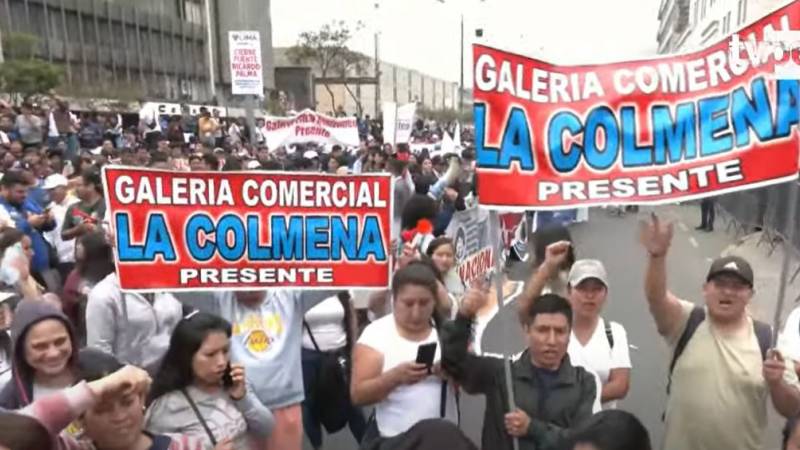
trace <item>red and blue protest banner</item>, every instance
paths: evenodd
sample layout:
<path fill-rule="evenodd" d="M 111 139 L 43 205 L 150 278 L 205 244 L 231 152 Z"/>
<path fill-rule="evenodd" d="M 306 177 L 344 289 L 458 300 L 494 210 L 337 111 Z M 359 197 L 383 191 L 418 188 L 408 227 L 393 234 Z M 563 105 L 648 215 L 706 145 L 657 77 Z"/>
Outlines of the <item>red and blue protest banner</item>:
<path fill-rule="evenodd" d="M 340 176 L 318 174 L 247 172 L 177 172 L 107 166 L 103 172 L 105 196 L 115 237 L 117 271 L 122 289 L 132 291 L 249 290 L 268 287 L 317 288 L 386 288 L 390 277 L 391 177 L 387 175 Z"/>
<path fill-rule="evenodd" d="M 800 2 L 794 1 L 727 39 L 701 51 L 675 56 L 600 65 L 560 66 L 480 45 L 473 46 L 477 176 L 481 204 L 496 209 L 561 209 L 583 205 L 622 204 L 656 204 L 701 197 L 784 182 L 798 177 L 798 80 L 776 76 L 776 69 L 793 62 L 800 71 L 800 45 L 796 43 L 782 47 L 774 43 L 772 31 L 800 30 Z"/>

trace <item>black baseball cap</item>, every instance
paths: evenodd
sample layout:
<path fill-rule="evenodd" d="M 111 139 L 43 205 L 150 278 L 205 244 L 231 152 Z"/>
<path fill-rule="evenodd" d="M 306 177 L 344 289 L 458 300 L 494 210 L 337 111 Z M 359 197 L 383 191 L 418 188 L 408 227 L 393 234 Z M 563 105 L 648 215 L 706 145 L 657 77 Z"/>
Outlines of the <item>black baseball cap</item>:
<path fill-rule="evenodd" d="M 754 280 L 754 276 L 752 268 L 746 260 L 738 256 L 725 256 L 717 259 L 711 264 L 706 281 L 710 281 L 717 276 L 721 274 L 733 274 L 744 280 L 752 289 Z"/>

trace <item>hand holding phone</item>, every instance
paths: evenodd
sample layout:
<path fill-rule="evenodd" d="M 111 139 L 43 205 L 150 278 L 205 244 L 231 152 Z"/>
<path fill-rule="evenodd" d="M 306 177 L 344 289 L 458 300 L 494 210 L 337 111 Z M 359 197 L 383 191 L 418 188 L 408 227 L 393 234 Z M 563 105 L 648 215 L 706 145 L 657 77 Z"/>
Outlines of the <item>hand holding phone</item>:
<path fill-rule="evenodd" d="M 419 364 L 424 364 L 427 369 L 430 375 L 431 371 L 435 357 L 436 350 L 438 345 L 435 341 L 431 343 L 425 344 L 419 346 L 416 361 Z"/>

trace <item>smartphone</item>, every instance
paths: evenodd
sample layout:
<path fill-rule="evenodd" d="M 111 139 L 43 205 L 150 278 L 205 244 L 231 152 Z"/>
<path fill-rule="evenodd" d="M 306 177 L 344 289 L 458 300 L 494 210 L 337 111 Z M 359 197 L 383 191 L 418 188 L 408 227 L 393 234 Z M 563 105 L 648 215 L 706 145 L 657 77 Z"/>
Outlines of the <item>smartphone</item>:
<path fill-rule="evenodd" d="M 424 344 L 419 346 L 417 355 L 416 359 L 416 363 L 421 364 L 425 364 L 430 372 L 431 367 L 432 368 L 434 360 L 437 347 L 438 344 L 435 342 Z"/>
<path fill-rule="evenodd" d="M 232 371 L 230 363 L 229 363 L 226 368 L 222 378 L 222 380 L 224 388 L 231 388 L 233 385 L 232 374 L 231 376 Z"/>

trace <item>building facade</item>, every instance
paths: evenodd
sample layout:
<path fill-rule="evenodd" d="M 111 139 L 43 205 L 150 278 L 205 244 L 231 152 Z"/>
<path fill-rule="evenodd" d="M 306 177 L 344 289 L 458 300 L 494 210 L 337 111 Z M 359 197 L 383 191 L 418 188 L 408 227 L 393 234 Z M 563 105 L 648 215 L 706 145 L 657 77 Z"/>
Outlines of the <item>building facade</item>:
<path fill-rule="evenodd" d="M 40 38 L 39 54 L 42 58 L 64 67 L 65 91 L 77 96 L 134 96 L 165 101 L 186 101 L 225 104 L 237 104 L 239 100 L 230 96 L 230 76 L 228 68 L 228 31 L 245 29 L 261 31 L 265 89 L 274 87 L 271 26 L 268 0 L 0 0 L 0 31 L 6 36 L 15 32 L 31 34 Z"/>
<path fill-rule="evenodd" d="M 459 105 L 459 88 L 458 83 L 436 78 L 412 69 L 386 62 L 380 61 L 379 90 L 373 82 L 361 84 L 351 83 L 346 86 L 336 83 L 324 84 L 314 80 L 321 76 L 321 70 L 305 62 L 293 62 L 287 56 L 287 48 L 274 48 L 276 73 L 302 67 L 309 67 L 307 83 L 312 86 L 313 97 L 311 101 L 317 111 L 324 113 L 333 113 L 341 108 L 350 115 L 360 112 L 364 115 L 375 117 L 380 109 L 380 103 L 390 101 L 402 104 L 416 102 L 421 107 L 434 110 L 449 109 L 457 109 Z M 348 74 L 349 78 L 374 78 L 374 60 L 364 55 L 369 61 L 359 73 Z M 295 96 L 292 86 L 282 83 L 280 79 L 275 88 L 280 92 L 284 91 L 290 97 Z"/>
<path fill-rule="evenodd" d="M 662 0 L 659 10 L 658 50 L 660 54 L 681 53 L 705 47 L 724 39 L 743 27 L 757 20 L 770 12 L 788 4 L 792 0 Z"/>

